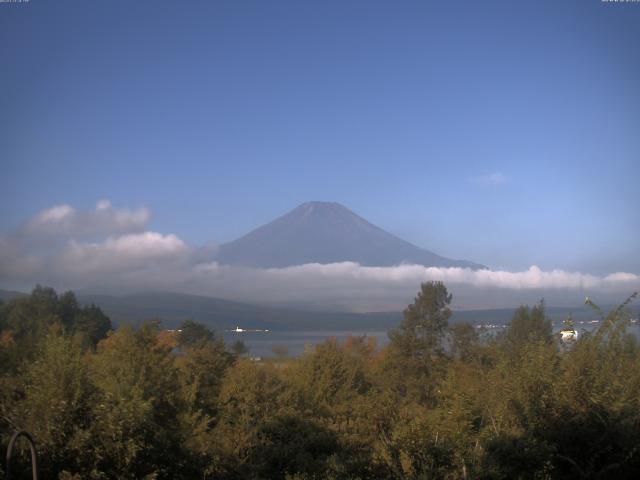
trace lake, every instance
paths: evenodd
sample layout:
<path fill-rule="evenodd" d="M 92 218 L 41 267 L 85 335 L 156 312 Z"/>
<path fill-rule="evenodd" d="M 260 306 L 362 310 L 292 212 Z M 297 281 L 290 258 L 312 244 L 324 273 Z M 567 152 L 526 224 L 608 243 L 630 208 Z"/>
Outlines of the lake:
<path fill-rule="evenodd" d="M 332 330 L 302 331 L 279 331 L 273 330 L 266 332 L 240 332 L 228 331 L 222 332 L 225 342 L 229 345 L 238 340 L 242 340 L 249 350 L 248 356 L 266 358 L 275 357 L 274 348 L 286 349 L 288 356 L 299 356 L 305 352 L 305 347 L 319 344 L 334 336 L 342 343 L 350 336 L 365 336 L 375 338 L 379 347 L 386 346 L 389 342 L 387 331 L 381 330 L 364 331 Z M 591 331 L 601 323 L 597 320 L 575 321 L 575 327 L 579 333 Z M 497 333 L 505 328 L 506 324 L 491 324 L 487 329 L 489 333 Z M 635 323 L 630 326 L 628 331 L 635 334 L 640 339 L 640 325 Z M 560 331 L 564 325 L 557 320 L 554 324 L 554 332 Z"/>

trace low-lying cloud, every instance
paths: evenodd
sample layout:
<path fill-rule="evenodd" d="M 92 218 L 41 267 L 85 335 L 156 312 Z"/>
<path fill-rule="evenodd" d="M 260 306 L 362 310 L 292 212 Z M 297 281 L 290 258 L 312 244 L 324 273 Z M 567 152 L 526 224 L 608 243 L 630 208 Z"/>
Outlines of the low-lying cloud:
<path fill-rule="evenodd" d="M 48 284 L 60 289 L 90 288 L 96 290 L 127 292 L 146 290 L 163 290 L 222 297 L 257 303 L 293 303 L 301 305 L 362 310 L 379 310 L 403 307 L 413 296 L 423 281 L 442 280 L 454 294 L 454 304 L 463 307 L 496 307 L 528 302 L 544 297 L 556 303 L 572 303 L 587 294 L 617 301 L 640 288 L 640 275 L 619 271 L 605 276 L 559 270 L 546 271 L 534 266 L 519 272 L 432 267 L 409 264 L 386 267 L 363 266 L 352 262 L 300 265 L 283 268 L 260 269 L 220 265 L 215 259 L 217 249 L 214 245 L 191 246 L 175 234 L 163 234 L 149 230 L 150 212 L 146 209 L 131 210 L 114 208 L 109 201 L 100 201 L 93 211 L 79 211 L 69 205 L 61 205 L 42 211 L 16 231 L 0 236 L 0 287 L 26 289 L 37 283 Z"/>
<path fill-rule="evenodd" d="M 486 270 L 473 270 L 466 268 L 427 267 L 412 264 L 389 267 L 370 267 L 351 262 L 342 262 L 331 264 L 309 264 L 278 269 L 268 269 L 267 272 L 276 276 L 295 277 L 307 274 L 327 278 L 347 278 L 388 283 L 422 282 L 434 280 L 442 281 L 448 284 L 465 284 L 480 287 L 498 288 L 515 290 L 536 289 L 581 289 L 636 285 L 640 284 L 640 276 L 634 274 L 619 272 L 602 277 L 576 272 L 566 272 L 562 270 L 543 271 L 536 266 L 531 266 L 527 271 L 515 272 Z"/>
<path fill-rule="evenodd" d="M 619 302 L 632 292 L 640 289 L 640 276 L 629 273 L 616 273 L 602 277 L 578 272 L 567 272 L 560 270 L 544 271 L 534 265 L 525 271 L 516 272 L 402 265 L 387 267 L 364 266 L 351 262 L 327 264 L 307 264 L 283 268 L 255 269 L 225 266 L 212 263 L 194 265 L 189 277 L 193 292 L 208 285 L 221 295 L 240 300 L 280 303 L 290 302 L 320 307 L 324 304 L 359 310 L 379 310 L 403 308 L 415 294 L 423 281 L 443 281 L 454 294 L 454 305 L 461 308 L 508 307 L 522 303 L 533 303 L 544 297 L 555 305 L 574 305 L 584 300 L 584 295 L 591 295 L 605 302 Z"/>

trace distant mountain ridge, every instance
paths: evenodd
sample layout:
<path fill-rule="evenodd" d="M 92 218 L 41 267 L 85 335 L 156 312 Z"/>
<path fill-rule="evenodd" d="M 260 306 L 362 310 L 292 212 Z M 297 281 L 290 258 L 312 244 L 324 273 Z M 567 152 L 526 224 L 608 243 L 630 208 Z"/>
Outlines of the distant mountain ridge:
<path fill-rule="evenodd" d="M 115 326 L 127 324 L 137 326 L 149 319 L 160 319 L 165 328 L 176 328 L 184 319 L 192 319 L 218 331 L 239 327 L 246 328 L 266 328 L 283 331 L 381 331 L 396 327 L 402 319 L 402 311 L 355 313 L 335 311 L 313 312 L 287 308 L 269 307 L 203 296 L 169 292 L 148 292 L 124 295 L 76 294 L 80 305 L 96 304 L 109 316 Z M 512 317 L 516 307 L 468 310 L 454 310 L 451 320 L 452 324 L 463 322 L 474 325 L 487 324 L 507 324 Z M 595 319 L 593 309 L 584 305 L 572 307 L 547 307 L 547 314 L 558 324 L 570 314 L 576 322 Z M 26 293 L 0 290 L 0 299 L 7 302 L 13 299 L 27 297 Z M 612 309 L 614 305 L 601 305 L 605 311 Z M 636 318 L 640 311 L 635 307 L 633 314 Z"/>
<path fill-rule="evenodd" d="M 244 328 L 266 328 L 283 331 L 288 330 L 314 331 L 321 330 L 366 331 L 380 331 L 397 327 L 403 316 L 401 311 L 358 313 L 339 311 L 309 311 L 284 307 L 272 307 L 205 296 L 161 291 L 121 295 L 77 294 L 80 305 L 97 304 L 111 319 L 115 325 L 131 324 L 140 325 L 143 321 L 151 319 L 161 319 L 165 328 L 176 328 L 182 320 L 191 319 L 202 323 L 218 331 L 240 326 Z M 454 310 L 450 320 L 451 324 L 463 322 L 478 325 L 483 323 L 506 324 L 511 320 L 516 307 L 502 308 L 463 310 Z M 575 321 L 595 319 L 593 310 L 584 304 L 573 307 L 563 307 L 547 306 L 547 315 L 558 323 L 571 314 Z M 601 305 L 606 312 L 612 309 L 615 305 Z M 638 310 L 634 309 L 634 315 L 638 315 Z"/>
<path fill-rule="evenodd" d="M 332 263 L 350 261 L 366 266 L 391 266 L 407 263 L 440 267 L 456 267 L 476 269 L 482 269 L 487 267 L 470 261 L 447 258 L 416 246 L 391 234 L 367 221 L 339 203 L 314 201 L 305 203 L 277 219 L 250 232 L 237 240 L 221 245 L 216 260 L 221 264 L 263 268 L 277 268 L 310 263 Z"/>
<path fill-rule="evenodd" d="M 20 298 L 26 296 L 27 296 L 27 294 L 22 292 L 5 290 L 4 289 L 0 289 L 0 301 L 5 302 L 7 302 L 14 299 L 15 298 Z"/>
<path fill-rule="evenodd" d="M 350 313 L 346 312 L 312 312 L 286 308 L 270 307 L 239 302 L 212 297 L 170 292 L 148 292 L 123 295 L 79 294 L 77 299 L 82 305 L 96 304 L 107 314 L 116 325 L 128 324 L 137 325 L 148 319 L 161 319 L 166 328 L 176 328 L 182 320 L 189 319 L 195 320 L 217 330 L 229 329 L 238 326 L 245 328 L 264 328 L 284 330 L 291 329 L 313 330 L 318 328 L 329 329 L 347 328 L 352 329 L 386 329 L 398 323 L 401 317 L 401 312 Z"/>

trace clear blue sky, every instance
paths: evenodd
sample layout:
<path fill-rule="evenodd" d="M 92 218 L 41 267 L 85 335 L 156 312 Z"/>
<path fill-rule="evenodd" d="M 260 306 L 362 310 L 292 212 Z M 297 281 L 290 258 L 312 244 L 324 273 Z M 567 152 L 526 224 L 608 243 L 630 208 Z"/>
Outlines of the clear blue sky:
<path fill-rule="evenodd" d="M 41 209 L 62 203 L 89 209 L 101 198 L 109 198 L 115 206 L 148 206 L 154 211 L 153 230 L 176 234 L 192 244 L 228 241 L 308 200 L 337 200 L 388 231 L 441 254 L 512 269 L 532 265 L 606 273 L 619 270 L 640 273 L 639 175 L 640 171 L 640 4 L 607 4 L 599 0 L 410 2 L 146 1 L 33 1 L 23 4 L 0 4 L 0 232 L 12 229 Z"/>

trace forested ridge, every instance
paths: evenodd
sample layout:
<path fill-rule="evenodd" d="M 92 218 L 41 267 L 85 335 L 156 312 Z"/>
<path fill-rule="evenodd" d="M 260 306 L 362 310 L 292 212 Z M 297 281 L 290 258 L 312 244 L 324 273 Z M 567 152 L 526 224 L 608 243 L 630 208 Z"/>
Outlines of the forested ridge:
<path fill-rule="evenodd" d="M 166 331 L 158 321 L 150 320 L 138 329 L 126 326 L 113 330 L 109 319 L 97 306 L 80 306 L 71 291 L 59 295 L 51 288 L 37 287 L 29 297 L 16 298 L 0 306 L 0 449 L 3 456 L 13 431 L 25 429 L 35 437 L 43 479 L 415 479 L 446 478 L 451 479 L 640 478 L 640 348 L 635 337 L 625 331 L 631 317 L 627 308 L 634 296 L 603 317 L 599 327 L 568 346 L 555 337 L 543 303 L 518 308 L 503 334 L 490 336 L 468 324 L 449 325 L 451 296 L 442 282 L 423 283 L 414 302 L 406 308 L 401 324 L 389 332 L 390 345 L 380 349 L 370 337 L 351 337 L 343 344 L 331 339 L 299 358 L 252 361 L 202 324 L 185 320 L 180 331 Z M 12 478 L 30 478 L 25 444 L 12 466 Z M 2 463 L 0 479 L 7 474 Z"/>

